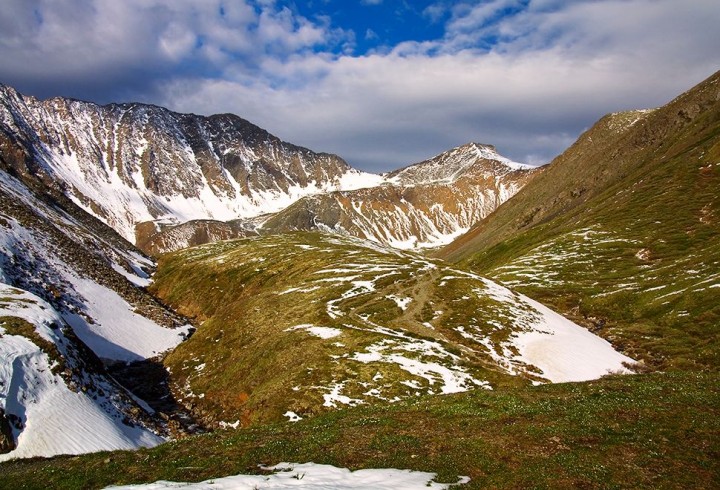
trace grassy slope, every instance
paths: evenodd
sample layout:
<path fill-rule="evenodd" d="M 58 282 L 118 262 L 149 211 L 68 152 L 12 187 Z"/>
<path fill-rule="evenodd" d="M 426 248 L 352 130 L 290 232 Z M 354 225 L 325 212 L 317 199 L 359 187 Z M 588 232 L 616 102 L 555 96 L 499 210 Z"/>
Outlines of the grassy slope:
<path fill-rule="evenodd" d="M 720 364 L 720 125 L 719 74 L 662 108 L 645 114 L 630 113 L 607 116 L 558 159 L 547 170 L 483 224 L 443 252 L 444 257 L 456 260 L 542 301 L 602 334 L 628 354 L 658 368 L 717 369 Z"/>
<path fill-rule="evenodd" d="M 428 396 L 396 404 L 354 408 L 320 415 L 294 424 L 276 424 L 235 431 L 223 431 L 193 437 L 146 450 L 20 461 L 1 465 L 0 488 L 96 488 L 112 484 L 147 482 L 165 479 L 176 481 L 197 481 L 244 472 L 256 472 L 258 463 L 273 464 L 283 461 L 328 463 L 351 468 L 395 467 L 437 472 L 439 481 L 454 481 L 458 475 L 469 475 L 473 481 L 463 488 L 715 488 L 719 486 L 720 380 L 717 374 L 674 373 L 615 377 L 587 383 L 547 385 L 492 392 L 482 391 L 437 397 Z"/>
<path fill-rule="evenodd" d="M 282 419 L 288 409 L 304 417 L 327 410 L 327 397 L 337 385 L 342 395 L 365 403 L 443 391 L 437 369 L 447 368 L 465 381 L 466 388 L 481 387 L 468 377 L 496 387 L 524 385 L 535 375 L 509 376 L 490 356 L 486 347 L 467 337 L 490 338 L 498 355 L 508 354 L 499 345 L 522 327 L 523 306 L 519 303 L 505 303 L 493 297 L 482 281 L 413 254 L 377 250 L 361 246 L 351 240 L 309 232 L 215 243 L 163 256 L 152 288 L 167 303 L 202 323 L 196 334 L 164 359 L 185 403 L 191 404 L 209 425 L 240 421 L 241 425 Z M 431 380 L 410 373 L 388 358 L 439 365 Z M 298 325 L 312 325 L 335 330 L 337 337 L 323 339 L 312 335 Z M 370 357 L 374 352 L 376 359 L 365 363 L 354 359 L 359 355 Z M 405 311 L 397 305 L 392 296 L 408 301 Z M 524 367 L 513 363 L 512 368 L 523 372 Z"/>

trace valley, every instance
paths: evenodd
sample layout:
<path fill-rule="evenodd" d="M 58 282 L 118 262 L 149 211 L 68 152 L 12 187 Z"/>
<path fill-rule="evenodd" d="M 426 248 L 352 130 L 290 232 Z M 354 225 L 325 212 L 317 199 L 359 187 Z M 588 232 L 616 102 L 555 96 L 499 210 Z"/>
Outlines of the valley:
<path fill-rule="evenodd" d="M 244 473 L 263 474 L 262 466 L 311 462 L 353 469 L 397 468 L 436 473 L 432 484 L 464 482 L 457 488 L 658 488 L 712 488 L 720 479 L 718 360 L 720 315 L 720 72 L 661 108 L 606 115 L 546 167 L 532 168 L 501 157 L 491 145 L 469 143 L 394 172 L 378 175 L 356 171 L 340 158 L 291 145 L 234 115 L 196 116 L 140 104 L 98 105 L 60 98 L 40 101 L 2 85 L 0 106 L 0 488 L 94 488 L 160 480 L 203 481 Z"/>

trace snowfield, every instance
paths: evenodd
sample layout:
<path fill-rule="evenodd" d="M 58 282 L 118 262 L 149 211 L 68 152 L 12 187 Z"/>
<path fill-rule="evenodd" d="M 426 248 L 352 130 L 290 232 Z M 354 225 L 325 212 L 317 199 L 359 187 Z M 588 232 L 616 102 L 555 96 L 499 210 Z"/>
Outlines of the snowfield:
<path fill-rule="evenodd" d="M 81 339 L 102 359 L 128 362 L 151 358 L 175 347 L 187 337 L 191 325 L 176 329 L 165 328 L 134 312 L 132 307 L 116 292 L 93 281 L 80 278 L 69 272 L 65 276 L 68 283 L 73 285 L 76 292 L 84 298 L 86 309 L 83 313 L 94 320 L 90 323 L 82 316 L 72 313 L 64 313 L 63 317 Z"/>
<path fill-rule="evenodd" d="M 4 172 L 0 172 L 0 224 L 0 316 L 6 319 L 0 322 L 0 407 L 11 426 L 14 450 L 0 456 L 0 460 L 25 457 L 46 456 L 154 446 L 166 440 L 155 432 L 161 427 L 150 419 L 151 410 L 144 402 L 136 400 L 102 370 L 77 339 L 81 340 L 100 359 L 125 362 L 147 359 L 176 346 L 189 331 L 189 327 L 166 328 L 141 315 L 137 310 L 150 300 L 136 287 L 149 283 L 148 271 L 154 267 L 152 261 L 132 250 L 123 242 L 97 232 L 83 220 L 38 198 L 20 182 Z M 120 292 L 138 303 L 131 305 Z"/>
<path fill-rule="evenodd" d="M 553 382 L 568 382 L 592 380 L 611 373 L 630 373 L 626 366 L 636 364 L 634 360 L 614 350 L 611 344 L 539 303 L 525 296 L 521 296 L 522 300 L 533 307 L 541 316 L 540 324 L 534 330 L 517 334 L 512 342 L 520 353 L 519 360 L 540 368 L 543 377 Z"/>
<path fill-rule="evenodd" d="M 0 454 L 0 462 L 11 459 L 41 456 L 46 457 L 62 454 L 79 454 L 103 450 L 134 449 L 141 447 L 151 447 L 164 442 L 163 438 L 140 426 L 123 424 L 124 414 L 114 407 L 111 390 L 107 388 L 106 396 L 92 396 L 83 392 L 71 390 L 61 376 L 52 371 L 58 365 L 39 347 L 23 336 L 9 334 L 0 325 L 0 406 L 6 414 L 12 414 L 20 420 L 12 426 L 17 449 L 5 454 Z M 31 293 L 0 284 L 0 317 L 16 317 L 25 320 L 35 327 L 36 334 L 57 346 L 61 352 L 65 349 L 65 340 L 58 327 L 63 324 L 62 319 L 49 304 Z"/>

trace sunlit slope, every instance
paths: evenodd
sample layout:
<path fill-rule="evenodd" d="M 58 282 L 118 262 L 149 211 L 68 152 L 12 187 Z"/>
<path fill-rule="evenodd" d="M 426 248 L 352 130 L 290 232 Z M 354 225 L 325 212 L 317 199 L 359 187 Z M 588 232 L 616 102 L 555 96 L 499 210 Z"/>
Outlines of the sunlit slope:
<path fill-rule="evenodd" d="M 558 158 L 539 176 L 483 223 L 440 254 L 539 299 L 593 329 L 627 353 L 656 367 L 717 368 L 720 364 L 720 120 L 720 78 L 717 74 L 658 110 L 607 115 Z"/>
<path fill-rule="evenodd" d="M 423 394 L 441 394 L 542 381 L 592 380 L 610 371 L 624 371 L 623 363 L 632 361 L 614 351 L 609 344 L 533 301 L 481 277 L 414 254 L 383 248 L 369 248 L 360 241 L 314 233 L 291 234 L 221 242 L 176 252 L 162 257 L 152 290 L 172 306 L 199 321 L 196 334 L 165 358 L 180 398 L 210 425 L 244 424 L 287 417 L 289 421 L 334 408 L 402 399 Z"/>

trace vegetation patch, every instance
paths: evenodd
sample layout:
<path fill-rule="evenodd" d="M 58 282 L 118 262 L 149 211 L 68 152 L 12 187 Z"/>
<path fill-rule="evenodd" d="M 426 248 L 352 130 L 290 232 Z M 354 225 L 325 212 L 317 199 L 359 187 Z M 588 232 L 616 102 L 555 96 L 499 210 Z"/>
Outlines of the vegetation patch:
<path fill-rule="evenodd" d="M 344 406 L 364 405 L 424 395 L 516 386 L 545 380 L 541 370 L 525 361 L 513 343 L 519 333 L 531 332 L 543 323 L 542 315 L 521 297 L 478 276 L 416 254 L 367 245 L 356 240 L 312 232 L 300 232 L 282 235 L 258 237 L 210 244 L 165 255 L 160 260 L 152 289 L 161 299 L 184 314 L 197 318 L 198 331 L 165 358 L 177 397 L 211 427 L 244 426 L 298 416 L 303 418 Z"/>

